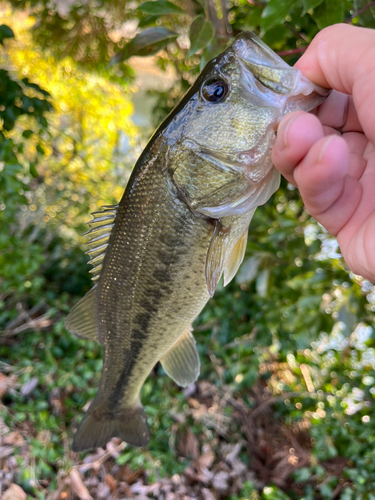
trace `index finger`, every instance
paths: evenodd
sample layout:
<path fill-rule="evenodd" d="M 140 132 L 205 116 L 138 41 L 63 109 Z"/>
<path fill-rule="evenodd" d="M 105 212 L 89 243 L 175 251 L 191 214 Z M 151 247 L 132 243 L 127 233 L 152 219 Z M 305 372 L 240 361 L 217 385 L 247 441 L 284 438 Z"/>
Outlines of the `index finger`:
<path fill-rule="evenodd" d="M 323 125 L 333 128 L 341 132 L 363 132 L 363 129 L 359 121 L 356 109 L 353 101 L 353 97 L 337 91 L 333 91 L 327 99 L 319 107 L 315 113 Z"/>
<path fill-rule="evenodd" d="M 321 86 L 334 89 L 353 96 L 353 102 L 363 129 L 369 139 L 375 143 L 375 136 L 374 117 L 371 110 L 375 109 L 375 30 L 351 26 L 344 24 L 339 24 L 324 29 L 315 37 L 305 53 L 295 65 L 307 78 Z"/>

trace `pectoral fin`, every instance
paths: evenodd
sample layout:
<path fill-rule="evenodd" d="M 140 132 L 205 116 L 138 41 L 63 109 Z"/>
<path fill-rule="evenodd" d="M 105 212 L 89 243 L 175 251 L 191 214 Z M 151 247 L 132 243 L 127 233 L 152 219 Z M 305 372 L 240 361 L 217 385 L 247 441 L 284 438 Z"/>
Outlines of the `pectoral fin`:
<path fill-rule="evenodd" d="M 248 235 L 248 227 L 246 229 L 236 243 L 227 259 L 226 264 L 224 270 L 224 287 L 231 282 L 243 260 L 245 254 Z"/>
<path fill-rule="evenodd" d="M 198 378 L 200 370 L 200 364 L 199 355 L 196 348 L 195 340 L 190 329 L 183 334 L 183 335 L 160 361 L 166 373 L 180 386 L 185 387 L 191 384 Z"/>
<path fill-rule="evenodd" d="M 205 272 L 208 291 L 211 297 L 213 296 L 217 285 L 223 272 L 226 250 L 229 239 L 230 228 L 224 228 L 219 220 L 215 220 L 214 230 L 207 255 Z"/>
<path fill-rule="evenodd" d="M 65 321 L 65 326 L 68 331 L 78 337 L 83 339 L 99 341 L 95 313 L 95 301 L 96 287 L 94 286 L 73 308 Z"/>

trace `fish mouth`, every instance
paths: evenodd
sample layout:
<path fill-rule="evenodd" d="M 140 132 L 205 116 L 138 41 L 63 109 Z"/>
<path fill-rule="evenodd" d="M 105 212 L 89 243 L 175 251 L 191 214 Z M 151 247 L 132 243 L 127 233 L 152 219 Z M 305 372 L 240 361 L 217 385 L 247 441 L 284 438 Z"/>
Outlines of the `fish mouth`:
<path fill-rule="evenodd" d="M 309 80 L 296 68 L 290 66 L 261 40 L 254 34 L 250 32 L 243 32 L 237 36 L 232 45 L 232 48 L 242 67 L 245 77 L 245 81 L 256 80 L 258 89 L 267 94 L 267 99 L 274 99 L 280 105 L 283 101 L 285 113 L 300 109 L 306 111 L 310 111 L 315 108 L 325 100 L 331 92 L 331 89 L 327 89 L 315 84 Z M 251 87 L 253 92 L 254 83 L 252 83 Z"/>

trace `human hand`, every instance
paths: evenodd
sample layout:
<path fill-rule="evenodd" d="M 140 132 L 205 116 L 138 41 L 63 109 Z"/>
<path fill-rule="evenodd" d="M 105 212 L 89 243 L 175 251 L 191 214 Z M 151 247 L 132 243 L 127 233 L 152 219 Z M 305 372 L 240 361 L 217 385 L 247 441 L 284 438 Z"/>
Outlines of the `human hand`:
<path fill-rule="evenodd" d="M 316 37 L 296 65 L 307 78 L 321 86 L 334 89 L 331 95 L 318 109 L 315 115 L 299 111 L 286 115 L 280 123 L 272 157 L 273 163 L 287 179 L 299 189 L 308 212 L 324 226 L 328 232 L 337 237 L 344 259 L 353 272 L 375 283 L 375 30 L 340 24 L 324 29 Z"/>

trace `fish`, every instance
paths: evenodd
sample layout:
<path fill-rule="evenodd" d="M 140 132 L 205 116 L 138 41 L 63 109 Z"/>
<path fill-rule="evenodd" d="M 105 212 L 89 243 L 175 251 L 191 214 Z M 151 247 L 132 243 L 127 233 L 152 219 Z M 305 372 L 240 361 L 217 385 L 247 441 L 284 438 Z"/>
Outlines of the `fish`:
<path fill-rule="evenodd" d="M 66 320 L 66 329 L 77 337 L 97 341 L 103 345 L 103 368 L 98 391 L 79 425 L 73 440 L 72 449 L 77 452 L 104 446 L 114 436 L 135 447 L 147 446 L 150 436 L 146 415 L 140 399 L 140 391 L 147 377 L 158 361 L 178 386 L 185 387 L 196 381 L 200 371 L 200 362 L 191 324 L 214 293 L 222 274 L 225 286 L 233 279 L 244 257 L 249 225 L 256 208 L 264 204 L 279 187 L 280 177 L 271 160 L 271 152 L 279 122 L 285 114 L 299 109 L 309 111 L 318 106 L 330 92 L 306 80 L 299 70 L 291 67 L 250 31 L 239 34 L 227 49 L 208 63 L 195 82 L 155 132 L 136 163 L 119 205 L 103 207 L 89 224 L 88 236 L 94 286 L 72 309 Z"/>

